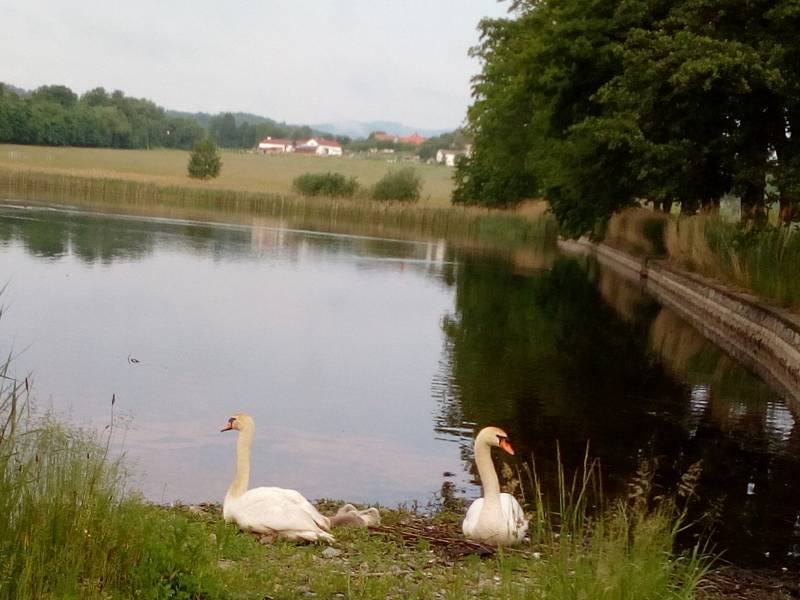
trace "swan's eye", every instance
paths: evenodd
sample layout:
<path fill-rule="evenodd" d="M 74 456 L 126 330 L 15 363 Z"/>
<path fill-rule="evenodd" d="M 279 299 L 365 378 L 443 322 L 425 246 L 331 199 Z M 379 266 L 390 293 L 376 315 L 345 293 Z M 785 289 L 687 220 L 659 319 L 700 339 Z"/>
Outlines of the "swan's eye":
<path fill-rule="evenodd" d="M 236 420 L 237 419 L 233 417 L 228 420 L 228 424 L 232 426 Z"/>
<path fill-rule="evenodd" d="M 498 441 L 498 446 L 507 453 L 511 455 L 515 454 L 513 448 L 508 440 L 507 436 L 497 435 Z"/>

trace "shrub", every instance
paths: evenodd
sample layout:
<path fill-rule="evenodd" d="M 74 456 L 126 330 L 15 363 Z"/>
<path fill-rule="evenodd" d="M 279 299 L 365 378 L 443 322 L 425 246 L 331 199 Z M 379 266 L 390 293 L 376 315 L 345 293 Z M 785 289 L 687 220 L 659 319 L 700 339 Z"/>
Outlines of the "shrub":
<path fill-rule="evenodd" d="M 214 178 L 218 176 L 221 170 L 222 163 L 215 143 L 209 136 L 194 143 L 187 169 L 190 177 L 200 179 L 205 179 Z"/>
<path fill-rule="evenodd" d="M 394 171 L 390 171 L 376 183 L 372 189 L 372 198 L 379 200 L 390 200 L 417 201 L 420 196 L 422 185 L 422 181 L 413 168 L 407 167 Z"/>
<path fill-rule="evenodd" d="M 306 173 L 298 177 L 293 180 L 293 188 L 299 193 L 306 196 L 312 196 L 345 197 L 350 198 L 355 194 L 359 187 L 356 177 L 346 177 L 342 174 L 338 173 L 326 172 L 328 173 Z"/>

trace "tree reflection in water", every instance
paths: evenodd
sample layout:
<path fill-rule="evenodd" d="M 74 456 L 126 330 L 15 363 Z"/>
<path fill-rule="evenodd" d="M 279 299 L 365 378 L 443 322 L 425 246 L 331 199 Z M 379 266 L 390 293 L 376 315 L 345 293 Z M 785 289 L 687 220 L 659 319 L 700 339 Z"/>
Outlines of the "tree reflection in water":
<path fill-rule="evenodd" d="M 535 455 L 538 472 L 550 489 L 554 485 L 556 441 L 569 470 L 581 464 L 587 441 L 601 463 L 608 494 L 621 494 L 643 459 L 658 459 L 658 484 L 667 488 L 695 461 L 703 459 L 699 509 L 718 504 L 723 508 L 715 538 L 728 557 L 753 562 L 768 560 L 798 563 L 790 557 L 800 545 L 800 530 L 793 527 L 800 514 L 800 429 L 796 417 L 777 394 L 677 316 L 632 285 L 590 260 L 559 258 L 550 269 L 524 275 L 516 271 L 509 261 L 484 257 L 462 260 L 455 273 L 455 310 L 442 321 L 446 339 L 441 370 L 432 386 L 440 404 L 438 430 L 461 438 L 468 471 L 472 430 L 488 424 L 500 425 L 510 433 L 521 456 Z"/>

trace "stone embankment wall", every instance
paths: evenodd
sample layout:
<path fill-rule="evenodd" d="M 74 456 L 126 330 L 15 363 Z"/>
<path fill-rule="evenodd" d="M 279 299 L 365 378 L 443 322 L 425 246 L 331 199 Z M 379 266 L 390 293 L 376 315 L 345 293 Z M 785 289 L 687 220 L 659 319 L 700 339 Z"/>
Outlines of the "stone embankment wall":
<path fill-rule="evenodd" d="M 644 289 L 692 324 L 704 335 L 761 376 L 800 406 L 800 315 L 789 313 L 752 295 L 730 289 L 706 278 L 672 267 L 664 260 L 636 257 L 602 244 L 596 244 L 584 241 L 559 240 L 559 246 L 564 252 L 595 255 L 600 263 L 631 280 L 639 280 Z"/>

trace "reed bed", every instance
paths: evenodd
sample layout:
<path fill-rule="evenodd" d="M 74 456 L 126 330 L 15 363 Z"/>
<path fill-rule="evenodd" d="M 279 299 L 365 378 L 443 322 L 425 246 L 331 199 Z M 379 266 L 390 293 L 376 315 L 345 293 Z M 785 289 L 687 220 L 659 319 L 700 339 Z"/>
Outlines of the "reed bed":
<path fill-rule="evenodd" d="M 643 208 L 633 208 L 616 213 L 608 222 L 603 240 L 611 245 L 634 254 L 668 258 L 675 265 L 714 278 L 772 300 L 794 310 L 800 309 L 800 236 L 797 231 L 784 227 L 771 227 L 749 230 L 738 224 L 729 222 L 717 215 L 703 214 L 688 216 L 668 215 Z"/>
<path fill-rule="evenodd" d="M 664 231 L 668 218 L 667 214 L 643 208 L 631 208 L 616 213 L 609 219 L 602 236 L 605 242 L 637 255 L 663 255 L 666 251 L 664 240 Z"/>
<path fill-rule="evenodd" d="M 800 236 L 787 228 L 772 228 L 748 231 L 735 224 L 727 223 L 716 217 L 701 215 L 671 219 L 666 229 L 665 241 L 669 256 L 673 262 L 711 277 L 715 277 L 764 297 L 771 299 L 784 306 L 796 310 L 800 309 Z"/>
<path fill-rule="evenodd" d="M 672 495 L 654 493 L 654 465 L 645 461 L 629 483 L 627 497 L 607 502 L 603 495 L 603 485 L 598 461 L 591 459 L 588 446 L 582 463 L 572 474 L 567 473 L 557 447 L 555 465 L 556 488 L 547 490 L 537 472 L 535 460 L 523 466 L 518 475 L 532 497 L 527 500 L 533 511 L 533 537 L 547 553 L 546 572 L 541 579 L 541 598 L 694 598 L 701 581 L 710 571 L 714 559 L 702 541 L 682 553 L 676 553 L 677 536 L 688 526 L 687 515 L 701 472 L 699 464 L 692 465 L 682 477 Z"/>
<path fill-rule="evenodd" d="M 11 198 L 73 203 L 87 207 L 122 211 L 145 211 L 150 208 L 199 209 L 213 210 L 222 213 L 262 217 L 286 222 L 288 226 L 299 228 L 316 227 L 351 233 L 421 239 L 440 238 L 469 241 L 476 244 L 513 246 L 533 241 L 547 240 L 553 246 L 558 232 L 555 221 L 550 214 L 538 214 L 534 219 L 523 213 L 473 208 L 433 208 L 398 202 L 377 202 L 355 199 L 310 198 L 298 195 L 231 191 L 183 186 L 168 186 L 122 179 L 107 179 L 4 169 L 0 168 L 0 192 Z"/>
<path fill-rule="evenodd" d="M 216 568 L 216 550 L 210 545 L 204 528 L 179 514 L 148 505 L 126 491 L 126 474 L 120 461 L 109 456 L 108 445 L 89 432 L 66 427 L 50 418 L 36 419 L 25 413 L 29 383 L 9 379 L 7 363 L 0 374 L 0 515 L 0 598 L 12 600 L 66 598 L 221 598 L 221 585 L 212 575 Z"/>

